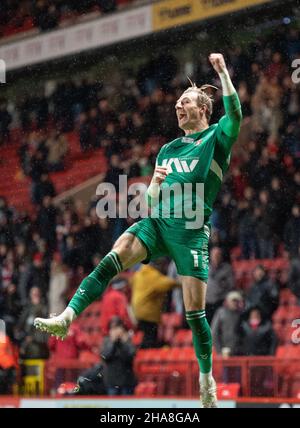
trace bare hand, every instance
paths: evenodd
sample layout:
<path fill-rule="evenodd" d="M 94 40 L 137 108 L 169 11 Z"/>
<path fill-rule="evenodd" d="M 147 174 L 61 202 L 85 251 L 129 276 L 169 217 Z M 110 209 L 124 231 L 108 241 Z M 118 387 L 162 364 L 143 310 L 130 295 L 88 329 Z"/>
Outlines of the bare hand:
<path fill-rule="evenodd" d="M 209 55 L 209 60 L 212 65 L 214 69 L 217 73 L 221 73 L 227 70 L 224 58 L 222 54 L 218 53 L 213 53 Z"/>
<path fill-rule="evenodd" d="M 167 167 L 161 166 L 156 166 L 152 179 L 152 183 L 155 183 L 160 185 L 165 179 L 168 173 L 167 171 Z"/>
<path fill-rule="evenodd" d="M 110 330 L 109 335 L 110 338 L 112 342 L 117 342 L 115 341 L 119 340 L 119 333 L 117 329 L 115 328 L 114 328 Z"/>
<path fill-rule="evenodd" d="M 121 341 L 124 343 L 128 341 L 129 336 L 128 332 L 124 331 L 121 337 Z"/>

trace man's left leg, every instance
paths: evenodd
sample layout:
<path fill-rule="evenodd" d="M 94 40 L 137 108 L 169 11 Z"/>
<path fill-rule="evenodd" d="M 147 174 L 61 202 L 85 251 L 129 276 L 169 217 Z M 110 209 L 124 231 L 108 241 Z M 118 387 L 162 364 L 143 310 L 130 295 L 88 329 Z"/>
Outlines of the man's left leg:
<path fill-rule="evenodd" d="M 187 321 L 193 333 L 193 343 L 200 370 L 200 375 L 199 379 L 200 383 L 200 390 L 203 407 L 210 408 L 217 407 L 216 384 L 212 375 L 212 339 L 210 327 L 206 318 L 205 309 L 206 283 L 198 278 L 190 276 L 181 276 L 181 280 L 183 289 L 183 297 Z"/>

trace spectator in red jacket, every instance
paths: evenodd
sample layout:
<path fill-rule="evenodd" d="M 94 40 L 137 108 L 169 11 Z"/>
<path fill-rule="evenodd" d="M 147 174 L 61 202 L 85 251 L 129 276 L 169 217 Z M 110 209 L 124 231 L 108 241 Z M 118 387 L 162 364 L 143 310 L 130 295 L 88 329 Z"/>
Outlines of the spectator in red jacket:
<path fill-rule="evenodd" d="M 51 336 L 48 341 L 48 345 L 50 353 L 50 357 L 57 360 L 68 359 L 78 359 L 79 357 L 80 351 L 85 350 L 90 348 L 85 340 L 84 334 L 81 331 L 79 326 L 76 323 L 71 325 L 67 336 L 63 341 Z M 54 388 L 55 391 L 64 380 L 65 378 L 65 368 L 58 368 L 55 373 Z"/>
<path fill-rule="evenodd" d="M 16 369 L 18 365 L 16 355 L 13 344 L 9 338 L 6 334 L 0 331 L 0 394 L 12 394 L 12 386 L 15 380 L 16 374 Z"/>
<path fill-rule="evenodd" d="M 49 339 L 48 344 L 51 355 L 51 358 L 62 359 L 73 358 L 75 359 L 79 357 L 80 351 L 85 350 L 89 348 L 84 335 L 81 331 L 78 325 L 77 326 L 75 322 L 70 328 L 67 336 L 64 341 L 60 340 L 55 337 L 51 336 Z"/>
<path fill-rule="evenodd" d="M 102 301 L 102 308 L 100 318 L 100 324 L 101 330 L 104 335 L 107 335 L 109 331 L 109 324 L 112 318 L 116 316 L 121 319 L 128 330 L 133 329 L 133 319 L 130 313 L 131 312 L 128 299 L 126 294 L 129 290 L 127 280 L 120 277 L 113 280 L 110 286 L 103 296 Z"/>

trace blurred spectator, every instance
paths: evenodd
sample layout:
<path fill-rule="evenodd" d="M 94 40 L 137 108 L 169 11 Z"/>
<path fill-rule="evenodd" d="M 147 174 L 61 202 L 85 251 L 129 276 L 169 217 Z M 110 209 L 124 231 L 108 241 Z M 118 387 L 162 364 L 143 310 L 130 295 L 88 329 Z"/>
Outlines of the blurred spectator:
<path fill-rule="evenodd" d="M 241 347 L 243 355 L 250 356 L 267 356 L 274 355 L 276 350 L 277 340 L 272 327 L 272 323 L 270 319 L 266 319 L 264 318 L 260 308 L 255 308 L 250 310 L 247 320 L 242 322 L 240 330 L 240 334 L 242 347 Z M 251 394 L 254 396 L 269 396 L 273 388 L 272 385 L 272 379 L 273 375 L 271 367 L 256 366 L 251 369 Z"/>
<path fill-rule="evenodd" d="M 207 289 L 206 300 L 206 316 L 209 323 L 211 323 L 214 314 L 217 309 L 222 305 L 227 294 L 230 291 L 234 288 L 234 281 L 233 272 L 231 267 L 229 263 L 223 261 L 222 249 L 218 247 L 213 247 L 210 252 L 210 265 Z"/>
<path fill-rule="evenodd" d="M 291 216 L 285 225 L 284 230 L 284 239 L 285 247 L 289 254 L 291 258 L 297 256 L 300 243 L 300 209 L 299 205 L 294 205 L 291 212 Z"/>
<path fill-rule="evenodd" d="M 247 320 L 242 322 L 241 327 L 241 337 L 243 354 L 248 356 L 259 355 L 274 355 L 276 347 L 277 342 L 275 334 L 272 327 L 272 323 L 269 319 L 265 320 L 260 309 L 258 308 L 254 308 L 250 310 L 249 315 Z"/>
<path fill-rule="evenodd" d="M 0 317 L 5 323 L 6 327 L 6 331 L 9 337 L 12 338 L 14 337 L 13 331 L 16 324 L 20 315 L 22 307 L 20 299 L 18 294 L 16 285 L 14 283 L 10 283 L 3 292 L 2 299 L 2 310 L 0 307 Z"/>
<path fill-rule="evenodd" d="M 66 306 L 66 298 L 69 285 L 69 276 L 66 267 L 62 262 L 60 253 L 56 252 L 53 256 L 53 259 L 51 265 L 50 281 L 49 290 L 48 302 L 49 306 L 49 313 L 54 315 L 54 313 L 58 314 L 62 313 Z"/>
<path fill-rule="evenodd" d="M 79 117 L 79 136 L 80 144 L 82 152 L 86 152 L 88 150 L 92 148 L 92 144 L 91 135 L 87 114 L 85 113 L 81 113 Z"/>
<path fill-rule="evenodd" d="M 47 173 L 43 172 L 39 180 L 33 183 L 33 187 L 32 200 L 34 204 L 40 205 L 43 201 L 45 197 L 54 197 L 56 194 L 54 186 L 52 181 Z"/>
<path fill-rule="evenodd" d="M 246 305 L 245 309 L 248 311 L 255 307 L 260 309 L 263 315 L 267 319 L 271 319 L 273 312 L 277 309 L 279 302 L 279 290 L 278 285 L 269 278 L 267 273 L 263 265 L 258 265 L 254 270 L 253 274 L 254 282 L 250 287 L 249 291 L 246 296 Z"/>
<path fill-rule="evenodd" d="M 108 335 L 109 325 L 112 318 L 117 316 L 124 324 L 128 331 L 130 329 L 133 327 L 131 312 L 131 308 L 129 306 L 128 298 L 126 295 L 128 292 L 128 281 L 124 278 L 120 277 L 112 280 L 111 284 L 107 291 L 103 294 L 101 307 L 101 311 L 99 323 L 100 323 L 101 331 L 104 335 Z"/>
<path fill-rule="evenodd" d="M 5 245 L 12 246 L 14 238 L 13 237 L 13 228 L 10 220 L 6 214 L 2 212 L 0 212 L 0 243 Z"/>
<path fill-rule="evenodd" d="M 212 334 L 216 351 L 220 355 L 224 357 L 239 355 L 240 351 L 240 343 L 239 330 L 243 308 L 243 299 L 240 293 L 236 291 L 231 291 L 226 296 L 223 306 L 217 309 L 212 321 Z"/>
<path fill-rule="evenodd" d="M 275 235 L 276 221 L 278 220 L 275 212 L 276 208 L 274 202 L 270 199 L 270 195 L 268 191 L 262 190 L 259 194 L 259 205 L 255 207 L 254 213 L 255 217 L 255 231 L 257 239 L 258 245 L 259 254 L 259 258 L 263 259 L 268 258 L 273 258 L 275 254 L 275 248 L 276 238 L 279 238 Z"/>
<path fill-rule="evenodd" d="M 299 304 L 300 304 L 300 246 L 299 244 L 298 250 L 298 254 L 291 259 L 289 268 L 287 285 L 290 290 L 297 296 Z"/>
<path fill-rule="evenodd" d="M 69 328 L 67 336 L 64 340 L 58 339 L 55 337 L 50 337 L 48 341 L 48 346 L 50 354 L 50 358 L 55 360 L 72 359 L 79 359 L 80 351 L 90 349 L 81 330 L 79 326 L 74 323 Z M 54 387 L 55 389 L 64 381 L 66 373 L 64 368 L 58 368 L 55 373 Z"/>
<path fill-rule="evenodd" d="M 20 355 L 25 359 L 47 359 L 49 354 L 48 350 L 47 341 L 45 334 L 33 327 L 33 322 L 36 317 L 47 317 L 48 313 L 46 306 L 42 302 L 40 289 L 37 287 L 32 287 L 30 291 L 30 298 L 29 302 L 22 312 L 16 328 L 16 336 L 19 342 L 21 342 L 20 351 Z"/>
<path fill-rule="evenodd" d="M 45 155 L 42 151 L 41 149 L 38 149 L 32 156 L 30 160 L 30 165 L 29 174 L 33 181 L 33 183 L 36 183 L 40 181 L 42 174 L 44 174 L 47 169 L 46 163 L 45 160 Z"/>
<path fill-rule="evenodd" d="M 104 368 L 102 363 L 99 363 L 91 368 L 83 372 L 78 378 L 77 383 L 77 387 L 74 395 L 104 395 L 108 392 L 105 387 L 103 374 Z"/>
<path fill-rule="evenodd" d="M 59 133 L 54 129 L 47 140 L 45 144 L 48 150 L 47 159 L 47 167 L 49 172 L 53 172 L 60 171 L 64 169 L 64 159 L 68 149 L 67 141 L 64 135 Z"/>
<path fill-rule="evenodd" d="M 111 157 L 110 162 L 110 166 L 107 172 L 105 177 L 104 182 L 107 182 L 113 184 L 114 188 L 115 188 L 117 193 L 119 192 L 119 176 L 124 174 L 124 169 L 122 168 L 122 164 L 121 164 L 119 155 L 115 154 L 114 153 Z"/>
<path fill-rule="evenodd" d="M 117 7 L 117 0 L 96 0 L 96 4 L 98 4 L 100 8 L 101 12 L 106 13 L 115 11 Z"/>
<path fill-rule="evenodd" d="M 17 358 L 15 350 L 13 345 L 10 339 L 4 332 L 0 331 L 0 395 L 4 394 L 11 395 L 13 392 L 12 387 L 15 382 L 16 378 L 16 370 L 18 366 Z"/>
<path fill-rule="evenodd" d="M 33 259 L 32 265 L 30 267 L 29 278 L 28 283 L 31 287 L 36 288 L 41 292 L 43 297 L 45 297 L 48 291 L 49 283 L 48 284 L 49 278 L 49 273 L 45 265 L 45 261 L 42 253 L 38 252 L 34 254 Z"/>
<path fill-rule="evenodd" d="M 143 146 L 138 144 L 132 147 L 132 154 L 129 161 L 127 166 L 126 171 L 128 178 L 129 179 L 135 177 L 145 176 L 150 175 L 152 171 L 152 167 L 149 165 L 148 160 L 144 155 Z"/>
<path fill-rule="evenodd" d="M 59 19 L 59 14 L 54 3 L 49 5 L 47 0 L 39 0 L 36 4 L 34 12 L 35 20 L 35 25 L 41 29 L 42 30 L 49 30 L 54 28 L 57 27 Z"/>
<path fill-rule="evenodd" d="M 166 293 L 178 284 L 175 280 L 166 276 L 166 259 L 160 259 L 154 262 L 151 262 L 147 265 L 143 265 L 138 271 L 134 273 L 131 279 L 132 293 L 131 303 L 134 315 L 138 323 L 138 330 L 141 330 L 144 334 L 140 348 L 153 348 L 158 346 L 158 326 L 160 322 L 162 306 Z"/>
<path fill-rule="evenodd" d="M 54 337 L 49 337 L 48 344 L 49 349 L 50 353 L 50 357 L 54 359 L 79 359 L 80 351 L 90 349 L 85 339 L 85 337 L 80 328 L 75 322 L 69 328 L 67 337 L 63 341 Z"/>
<path fill-rule="evenodd" d="M 7 108 L 7 103 L 5 99 L 1 99 L 0 102 L 0 147 L 5 141 L 9 140 L 10 134 L 9 125 L 11 124 L 12 118 L 12 117 Z"/>
<path fill-rule="evenodd" d="M 256 210 L 246 202 L 242 208 L 242 204 L 239 205 L 239 209 L 240 219 L 238 226 L 239 242 L 241 249 L 241 255 L 242 259 L 259 258 L 259 253 L 257 237 L 254 232 L 256 225 L 256 216 L 259 210 Z"/>
<path fill-rule="evenodd" d="M 13 213 L 13 209 L 12 208 L 8 206 L 8 203 L 5 197 L 1 196 L 0 197 L 0 213 L 4 215 L 8 218 L 11 218 Z"/>
<path fill-rule="evenodd" d="M 230 192 L 226 192 L 221 195 L 221 200 L 216 209 L 214 213 L 215 217 L 213 226 L 217 229 L 220 237 L 225 246 L 229 244 L 230 238 L 232 218 L 233 212 L 236 210 L 234 198 L 232 196 Z"/>
<path fill-rule="evenodd" d="M 268 79 L 265 75 L 261 75 L 254 94 L 251 101 L 251 107 L 253 112 L 253 116 L 252 120 L 254 129 L 258 131 L 264 131 L 273 136 L 278 137 L 278 131 L 282 123 L 282 114 L 280 109 L 280 105 L 282 97 L 282 90 L 279 84 L 278 77 L 275 76 Z"/>
<path fill-rule="evenodd" d="M 45 240 L 47 244 L 50 251 L 54 250 L 56 245 L 56 221 L 57 211 L 52 202 L 51 196 L 44 196 L 42 200 L 42 205 L 39 209 L 36 222 L 41 238 Z"/>
<path fill-rule="evenodd" d="M 109 336 L 104 339 L 101 351 L 101 356 L 105 364 L 104 371 L 104 379 L 108 395 L 114 396 L 117 395 L 131 395 L 133 394 L 136 383 L 135 375 L 133 369 L 133 361 L 136 351 L 129 337 L 127 329 L 121 320 L 117 318 L 111 320 L 109 331 Z"/>

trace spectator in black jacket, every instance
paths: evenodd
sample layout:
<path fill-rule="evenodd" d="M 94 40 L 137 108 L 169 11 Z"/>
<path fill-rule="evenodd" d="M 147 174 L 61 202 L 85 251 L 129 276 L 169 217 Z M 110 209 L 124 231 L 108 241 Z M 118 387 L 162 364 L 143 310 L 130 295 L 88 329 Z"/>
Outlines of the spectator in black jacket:
<path fill-rule="evenodd" d="M 40 235 L 47 243 L 49 249 L 54 250 L 56 242 L 56 219 L 57 211 L 53 204 L 50 196 L 45 196 L 42 201 L 42 205 L 38 213 L 37 220 L 37 224 Z"/>
<path fill-rule="evenodd" d="M 291 216 L 285 225 L 284 230 L 284 241 L 286 250 L 288 251 L 291 257 L 297 256 L 300 243 L 300 209 L 299 205 L 294 204 L 292 208 Z"/>
<path fill-rule="evenodd" d="M 272 328 L 272 324 L 270 320 L 263 317 L 262 310 L 258 307 L 250 310 L 248 319 L 241 324 L 240 338 L 241 340 L 241 349 L 244 355 L 249 356 L 263 356 L 274 355 L 276 350 L 277 340 L 274 332 Z M 251 382 L 250 393 L 254 396 L 270 396 L 272 388 L 270 380 L 272 377 L 272 373 L 266 367 L 258 366 L 251 369 Z"/>
<path fill-rule="evenodd" d="M 276 347 L 277 341 L 275 334 L 273 330 L 271 321 L 263 319 L 262 313 L 259 307 L 251 309 L 249 313 L 248 319 L 241 324 L 241 330 L 242 348 L 243 354 L 248 356 L 269 355 L 274 355 Z"/>
<path fill-rule="evenodd" d="M 108 395 L 129 395 L 133 394 L 136 382 L 133 367 L 133 361 L 136 351 L 128 335 L 128 333 L 121 319 L 116 317 L 111 320 L 110 324 L 109 335 L 104 340 L 101 352 L 101 356 L 105 363 L 104 374 L 104 379 Z"/>
<path fill-rule="evenodd" d="M 254 282 L 251 286 L 247 296 L 246 297 L 246 311 L 250 311 L 251 309 L 255 307 L 260 309 L 264 317 L 270 319 L 273 313 L 277 309 L 279 302 L 279 290 L 278 285 L 271 280 L 268 276 L 263 265 L 258 265 L 254 270 L 253 274 L 254 278 Z"/>
<path fill-rule="evenodd" d="M 123 168 L 120 168 L 120 165 L 122 165 L 119 155 L 115 154 L 113 154 L 111 158 L 111 164 L 109 169 L 107 170 L 104 182 L 107 182 L 113 184 L 116 190 L 116 192 L 119 192 L 119 176 L 123 174 L 124 174 L 124 172 Z"/>
<path fill-rule="evenodd" d="M 40 205 L 45 197 L 47 196 L 54 197 L 56 193 L 55 190 L 53 183 L 50 178 L 48 174 L 44 172 L 41 176 L 39 180 L 35 183 L 34 189 L 33 198 L 34 203 Z"/>
<path fill-rule="evenodd" d="M 290 265 L 287 284 L 288 288 L 297 296 L 299 304 L 300 304 L 300 247 L 299 245 L 298 252 L 298 257 L 295 257 L 291 259 Z"/>
<path fill-rule="evenodd" d="M 216 310 L 222 305 L 226 296 L 228 292 L 234 289 L 234 281 L 233 272 L 230 264 L 223 261 L 223 255 L 221 247 L 213 247 L 210 252 L 210 267 L 208 281 L 207 294 L 206 298 L 207 302 L 206 307 L 206 314 L 208 322 L 210 323 Z"/>
<path fill-rule="evenodd" d="M 82 152 L 85 152 L 90 149 L 92 145 L 90 128 L 88 120 L 87 114 L 83 112 L 83 113 L 80 114 L 79 119 L 79 136 L 80 144 Z"/>
<path fill-rule="evenodd" d="M 7 108 L 7 104 L 6 100 L 2 99 L 1 101 L 0 99 L 0 145 L 6 141 L 4 140 L 9 140 L 10 135 L 9 126 L 12 120 L 11 114 L 8 112 Z"/>
<path fill-rule="evenodd" d="M 33 321 L 36 316 L 46 316 L 48 312 L 46 306 L 42 301 L 40 288 L 36 287 L 32 287 L 30 291 L 30 299 L 20 316 L 16 329 L 16 338 L 21 344 L 20 353 L 24 359 L 47 359 L 49 354 L 47 343 L 47 336 L 41 332 L 36 330 L 33 325 Z"/>

